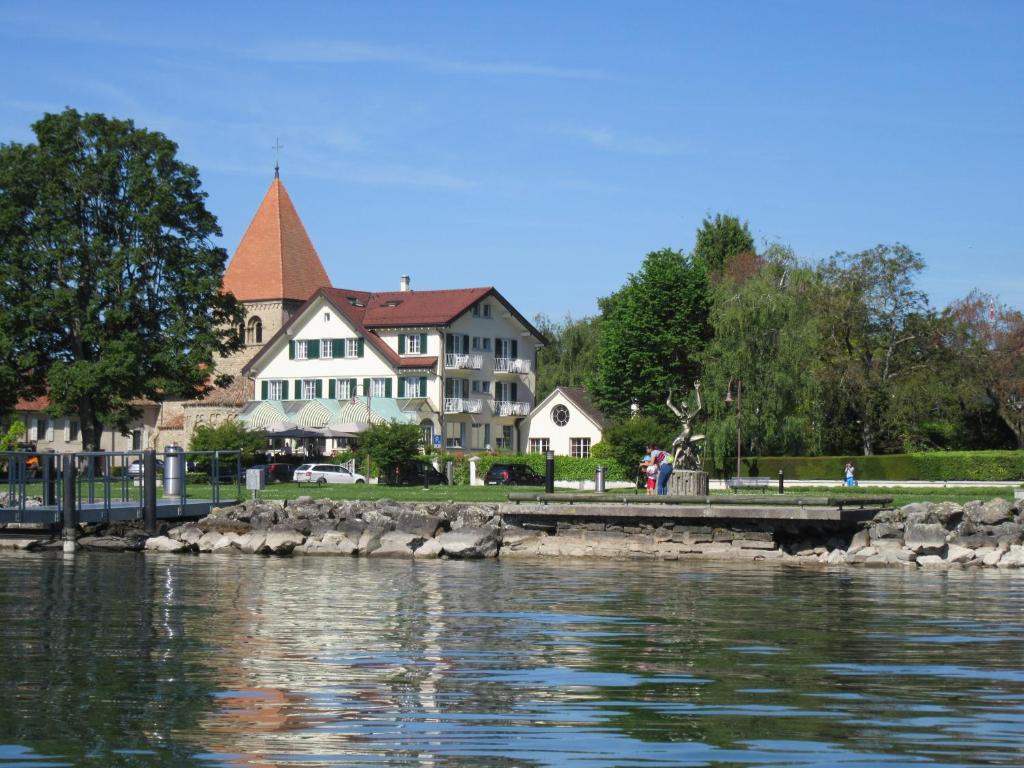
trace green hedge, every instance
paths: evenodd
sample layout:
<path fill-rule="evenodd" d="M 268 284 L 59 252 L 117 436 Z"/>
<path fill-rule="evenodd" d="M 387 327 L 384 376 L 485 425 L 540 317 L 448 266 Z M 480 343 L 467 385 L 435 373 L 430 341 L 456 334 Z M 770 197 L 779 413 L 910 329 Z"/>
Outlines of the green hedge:
<path fill-rule="evenodd" d="M 564 456 L 555 456 L 555 479 L 565 481 L 594 480 L 597 466 L 604 465 L 606 480 L 633 480 L 636 474 L 627 474 L 626 470 L 614 459 L 580 458 Z M 546 473 L 546 459 L 544 454 L 534 453 L 530 454 L 479 454 L 478 475 L 482 478 L 494 463 L 525 463 L 542 476 Z M 461 474 L 456 470 L 457 483 Z M 468 482 L 468 468 L 466 468 L 466 477 Z"/>
<path fill-rule="evenodd" d="M 872 456 L 762 457 L 752 457 L 741 461 L 744 475 L 776 477 L 781 468 L 788 479 L 829 480 L 842 481 L 845 464 L 850 461 L 855 467 L 857 480 L 975 480 L 979 481 L 998 480 L 1015 480 L 1024 478 L 1024 451 L 973 451 L 969 452 L 929 452 Z"/>

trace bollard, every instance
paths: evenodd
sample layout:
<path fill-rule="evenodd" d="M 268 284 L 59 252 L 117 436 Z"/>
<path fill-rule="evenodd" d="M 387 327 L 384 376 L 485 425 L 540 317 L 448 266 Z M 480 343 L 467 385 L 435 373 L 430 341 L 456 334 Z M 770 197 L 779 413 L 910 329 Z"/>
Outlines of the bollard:
<path fill-rule="evenodd" d="M 76 467 L 74 455 L 68 454 L 63 457 L 63 537 L 63 552 L 72 554 L 76 548 L 77 511 L 76 500 Z"/>
<path fill-rule="evenodd" d="M 779 469 L 778 474 L 778 495 L 784 495 L 784 473 L 783 469 Z"/>
<path fill-rule="evenodd" d="M 554 493 L 554 453 L 550 450 L 546 452 L 545 473 L 545 492 L 549 494 Z"/>
<path fill-rule="evenodd" d="M 446 477 L 448 481 L 449 486 L 454 484 L 454 461 L 446 461 Z"/>
<path fill-rule="evenodd" d="M 145 450 L 143 454 L 143 503 L 144 525 L 147 532 L 153 535 L 156 531 L 156 456 L 154 450 Z"/>
<path fill-rule="evenodd" d="M 595 492 L 600 493 L 604 493 L 606 489 L 605 478 L 605 467 L 602 465 L 597 465 L 595 475 Z"/>

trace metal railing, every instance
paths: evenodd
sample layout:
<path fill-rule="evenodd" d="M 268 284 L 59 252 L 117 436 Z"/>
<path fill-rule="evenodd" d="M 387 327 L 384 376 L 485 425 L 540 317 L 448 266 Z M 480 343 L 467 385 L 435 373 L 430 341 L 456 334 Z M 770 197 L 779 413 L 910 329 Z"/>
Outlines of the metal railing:
<path fill-rule="evenodd" d="M 472 354 L 446 353 L 444 357 L 444 363 L 446 368 L 451 369 L 463 369 L 478 370 L 482 368 L 482 355 Z"/>
<path fill-rule="evenodd" d="M 482 412 L 482 400 L 476 399 L 457 397 L 445 397 L 443 405 L 445 413 L 472 413 L 474 414 Z"/>
<path fill-rule="evenodd" d="M 529 374 L 531 371 L 531 361 L 526 359 L 501 357 L 496 357 L 494 361 L 494 373 Z"/>
<path fill-rule="evenodd" d="M 509 416 L 525 416 L 529 414 L 531 409 L 530 403 L 518 401 L 494 401 L 494 409 L 495 415 L 502 417 Z"/>

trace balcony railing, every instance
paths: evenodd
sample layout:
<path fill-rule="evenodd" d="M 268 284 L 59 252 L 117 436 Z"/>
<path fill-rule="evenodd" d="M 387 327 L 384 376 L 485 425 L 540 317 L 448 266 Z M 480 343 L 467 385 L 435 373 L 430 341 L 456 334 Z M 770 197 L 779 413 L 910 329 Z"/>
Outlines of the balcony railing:
<path fill-rule="evenodd" d="M 494 373 L 529 374 L 531 371 L 531 361 L 527 359 L 496 357 L 494 361 Z"/>
<path fill-rule="evenodd" d="M 468 354 L 446 353 L 444 359 L 445 367 L 449 369 L 460 369 L 479 370 L 482 366 L 482 356 L 478 354 Z"/>
<path fill-rule="evenodd" d="M 444 400 L 444 413 L 481 413 L 482 409 L 482 401 L 479 399 L 475 399 L 456 397 L 446 397 Z"/>
<path fill-rule="evenodd" d="M 527 416 L 531 410 L 530 403 L 517 401 L 494 401 L 494 407 L 495 415 L 500 417 L 503 416 Z"/>

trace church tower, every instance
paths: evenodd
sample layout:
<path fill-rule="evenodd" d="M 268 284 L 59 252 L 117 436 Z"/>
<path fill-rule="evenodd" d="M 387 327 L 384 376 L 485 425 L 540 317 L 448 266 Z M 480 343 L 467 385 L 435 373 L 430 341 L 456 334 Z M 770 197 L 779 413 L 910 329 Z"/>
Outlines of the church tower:
<path fill-rule="evenodd" d="M 218 371 L 238 376 L 242 368 L 310 296 L 321 287 L 331 287 L 330 279 L 276 170 L 275 176 L 226 269 L 223 282 L 224 290 L 233 293 L 245 308 L 243 335 L 245 348 L 218 363 Z"/>

